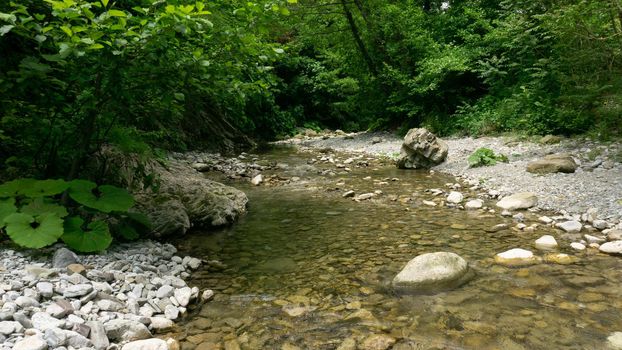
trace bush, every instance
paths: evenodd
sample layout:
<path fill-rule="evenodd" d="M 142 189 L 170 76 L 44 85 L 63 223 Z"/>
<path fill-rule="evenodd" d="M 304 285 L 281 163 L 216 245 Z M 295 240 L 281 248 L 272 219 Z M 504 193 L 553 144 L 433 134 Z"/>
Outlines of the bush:
<path fill-rule="evenodd" d="M 508 162 L 508 158 L 502 154 L 497 155 L 491 149 L 485 148 L 479 148 L 472 154 L 468 158 L 469 166 L 474 167 L 489 166 L 494 165 L 499 161 L 504 162 Z"/>

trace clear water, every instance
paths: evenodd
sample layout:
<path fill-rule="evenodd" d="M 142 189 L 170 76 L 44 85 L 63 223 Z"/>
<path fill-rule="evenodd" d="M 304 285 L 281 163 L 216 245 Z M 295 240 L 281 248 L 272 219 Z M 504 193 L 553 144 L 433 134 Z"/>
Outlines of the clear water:
<path fill-rule="evenodd" d="M 217 260 L 224 265 L 214 264 L 195 274 L 192 283 L 216 291 L 215 298 L 189 317 L 179 335 L 184 349 L 297 349 L 346 349 L 355 342 L 360 349 L 385 349 L 368 339 L 371 335 L 382 335 L 398 349 L 607 349 L 607 335 L 622 330 L 622 259 L 589 251 L 582 253 L 570 251 L 560 231 L 541 226 L 532 234 L 510 229 L 494 233 L 485 231 L 498 223 L 516 224 L 510 219 L 486 212 L 424 206 L 422 200 L 440 200 L 425 189 L 440 188 L 456 180 L 445 175 L 399 170 L 387 163 L 370 160 L 370 166 L 357 167 L 351 164 L 352 172 L 347 174 L 330 163 L 313 164 L 317 171 L 309 171 L 308 160 L 323 155 L 318 153 L 298 153 L 290 149 L 278 149 L 260 157 L 265 160 L 289 164 L 288 169 L 273 172 L 283 178 L 300 177 L 299 181 L 279 186 L 253 186 L 235 183 L 250 196 L 249 214 L 232 227 L 216 232 L 195 232 L 176 243 L 183 252 L 208 260 Z M 450 250 L 464 257 L 478 273 L 477 278 L 458 289 L 433 295 L 400 296 L 390 290 L 389 281 L 409 260 L 421 253 Z M 532 242 L 543 234 L 553 234 L 562 246 L 560 251 L 579 257 L 574 265 L 540 264 L 523 268 L 507 268 L 493 264 L 495 253 L 519 247 L 536 251 Z M 354 189 L 358 194 L 382 189 L 383 194 L 372 200 L 358 202 L 340 197 L 348 189 Z M 316 172 L 330 168 L 339 174 L 323 177 Z M 538 218 L 535 214 L 526 213 L 528 226 Z M 463 188 L 465 198 L 477 195 Z M 349 155 L 333 155 L 342 161 Z"/>

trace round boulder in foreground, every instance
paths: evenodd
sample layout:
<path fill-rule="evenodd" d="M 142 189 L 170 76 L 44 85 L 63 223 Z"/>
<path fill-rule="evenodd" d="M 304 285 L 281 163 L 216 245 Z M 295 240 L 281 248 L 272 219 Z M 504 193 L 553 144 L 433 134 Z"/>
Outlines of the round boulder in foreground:
<path fill-rule="evenodd" d="M 406 265 L 395 277 L 392 282 L 393 287 L 398 291 L 404 293 L 432 293 L 456 288 L 470 280 L 474 275 L 467 262 L 457 254 L 449 252 L 434 252 L 420 255 L 409 261 Z"/>

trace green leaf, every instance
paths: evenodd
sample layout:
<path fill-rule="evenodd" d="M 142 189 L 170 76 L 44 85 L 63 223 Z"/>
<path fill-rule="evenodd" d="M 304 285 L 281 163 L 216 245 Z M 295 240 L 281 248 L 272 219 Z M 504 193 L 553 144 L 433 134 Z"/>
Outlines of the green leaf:
<path fill-rule="evenodd" d="M 0 227 L 4 227 L 4 219 L 8 216 L 12 214 L 17 212 L 17 208 L 15 205 L 15 199 L 13 198 L 8 198 L 4 199 L 0 199 Z"/>
<path fill-rule="evenodd" d="M 3 36 L 9 32 L 14 28 L 14 25 L 5 25 L 0 27 L 0 36 Z"/>
<path fill-rule="evenodd" d="M 66 36 L 72 37 L 73 35 L 73 31 L 67 26 L 60 26 L 60 29 L 66 34 L 68 35 Z"/>
<path fill-rule="evenodd" d="M 123 222 L 118 226 L 118 234 L 122 237 L 127 240 L 135 240 L 139 238 L 140 237 L 138 231 L 133 227 L 127 223 Z"/>
<path fill-rule="evenodd" d="M 11 14 L 3 13 L 0 12 L 0 21 L 10 22 L 11 23 L 15 23 L 16 19 L 17 19 L 15 15 Z"/>
<path fill-rule="evenodd" d="M 290 10 L 285 7 L 280 7 L 280 13 L 285 16 L 289 16 L 290 14 Z"/>
<path fill-rule="evenodd" d="M 185 99 L 185 95 L 182 93 L 174 93 L 174 96 L 176 100 L 180 101 L 184 101 Z"/>
<path fill-rule="evenodd" d="M 37 180 L 29 186 L 21 189 L 19 193 L 27 197 L 33 198 L 47 196 L 53 196 L 62 193 L 69 188 L 69 183 L 61 179 L 48 179 L 46 180 Z"/>
<path fill-rule="evenodd" d="M 109 16 L 114 17 L 127 17 L 127 15 L 124 11 L 111 9 L 112 10 L 108 10 L 108 12 Z"/>
<path fill-rule="evenodd" d="M 152 230 L 152 225 L 151 221 L 146 215 L 142 213 L 132 212 L 127 212 L 122 214 L 127 217 L 128 221 L 132 222 L 131 223 L 139 225 L 142 228 L 148 231 Z"/>
<path fill-rule="evenodd" d="M 42 215 L 46 213 L 51 213 L 56 215 L 61 218 L 62 218 L 68 215 L 66 208 L 51 201 L 47 201 L 42 198 L 36 198 L 28 204 L 20 209 L 20 212 L 34 216 Z"/>
<path fill-rule="evenodd" d="M 24 178 L 22 179 L 18 179 L 10 181 L 0 185 L 0 197 L 15 197 L 19 195 L 20 191 L 33 185 L 37 180 L 28 178 Z"/>
<path fill-rule="evenodd" d="M 63 234 L 63 220 L 54 214 L 45 214 L 35 217 L 22 213 L 15 213 L 8 216 L 4 219 L 6 226 L 5 230 L 9 237 L 17 244 L 23 247 L 30 248 L 41 248 L 55 243 Z"/>
<path fill-rule="evenodd" d="M 107 6 L 109 2 L 109 0 L 101 0 L 104 7 L 108 7 Z"/>
<path fill-rule="evenodd" d="M 90 208 L 106 213 L 114 211 L 126 211 L 135 204 L 133 197 L 124 189 L 109 185 L 104 185 L 97 187 L 95 183 L 84 180 L 75 180 L 71 182 L 69 190 L 69 196 L 78 203 Z"/>
<path fill-rule="evenodd" d="M 101 251 L 109 247 L 112 241 L 108 226 L 106 222 L 99 220 L 93 221 L 88 224 L 85 231 L 83 230 L 84 220 L 79 217 L 70 217 L 65 222 L 64 228 L 65 232 L 61 238 L 69 247 L 77 251 L 84 252 L 94 252 Z"/>
<path fill-rule="evenodd" d="M 287 0 L 288 3 L 293 4 L 295 4 L 299 1 L 295 0 Z"/>

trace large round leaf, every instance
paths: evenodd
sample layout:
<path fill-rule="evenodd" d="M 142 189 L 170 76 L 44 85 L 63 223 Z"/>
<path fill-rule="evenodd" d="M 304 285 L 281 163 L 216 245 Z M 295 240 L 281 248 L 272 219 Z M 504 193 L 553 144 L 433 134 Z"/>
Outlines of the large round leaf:
<path fill-rule="evenodd" d="M 112 243 L 112 237 L 109 231 L 107 223 L 100 220 L 93 221 L 87 225 L 86 230 L 83 230 L 84 220 L 79 217 L 71 217 L 65 220 L 65 232 L 61 238 L 69 247 L 77 251 L 84 252 L 95 252 L 104 250 Z"/>
<path fill-rule="evenodd" d="M 63 235 L 63 220 L 56 215 L 50 213 L 41 215 L 36 217 L 22 213 L 15 213 L 6 217 L 4 221 L 6 225 L 5 231 L 15 243 L 21 246 L 29 248 L 41 248 L 54 243 Z"/>
<path fill-rule="evenodd" d="M 15 198 L 6 198 L 4 199 L 0 199 L 0 227 L 4 227 L 4 219 L 8 216 L 12 214 L 17 212 L 17 208 L 15 205 Z"/>
<path fill-rule="evenodd" d="M 133 197 L 124 189 L 109 185 L 103 185 L 98 187 L 92 182 L 84 180 L 75 180 L 71 182 L 69 190 L 70 197 L 77 202 L 87 207 L 95 209 L 105 213 L 109 213 L 113 211 L 126 211 L 135 204 Z"/>
<path fill-rule="evenodd" d="M 19 195 L 22 190 L 30 187 L 34 185 L 37 181 L 37 180 L 29 178 L 20 179 L 14 180 L 4 183 L 0 185 L 0 197 L 15 197 Z"/>
<path fill-rule="evenodd" d="M 51 213 L 55 214 L 59 217 L 62 218 L 68 215 L 66 208 L 51 201 L 47 201 L 43 198 L 36 198 L 20 209 L 20 212 L 34 216 L 41 215 L 47 213 Z"/>
<path fill-rule="evenodd" d="M 53 196 L 64 192 L 69 187 L 69 183 L 61 179 L 49 179 L 45 180 L 37 180 L 29 186 L 25 186 L 20 189 L 19 193 L 27 197 L 33 198 L 47 196 Z"/>

